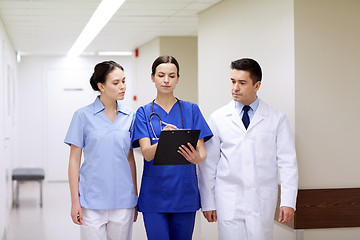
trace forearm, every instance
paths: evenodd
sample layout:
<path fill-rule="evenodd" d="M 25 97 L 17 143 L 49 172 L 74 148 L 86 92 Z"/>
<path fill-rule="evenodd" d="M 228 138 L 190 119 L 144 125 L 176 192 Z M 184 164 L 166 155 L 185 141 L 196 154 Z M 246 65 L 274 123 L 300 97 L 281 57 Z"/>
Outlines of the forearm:
<path fill-rule="evenodd" d="M 135 158 L 134 157 L 133 151 L 132 148 L 129 152 L 128 156 L 128 160 L 132 176 L 133 183 L 134 187 L 134 192 L 136 196 L 138 196 L 137 183 L 136 166 Z"/>
<path fill-rule="evenodd" d="M 70 155 L 68 171 L 69 184 L 71 197 L 71 202 L 74 203 L 79 203 L 79 173 L 81 161 L 81 148 L 80 150 L 75 147 L 72 146 Z"/>
<path fill-rule="evenodd" d="M 155 154 L 158 144 L 158 143 L 151 145 L 150 139 L 148 138 L 142 138 L 138 140 L 140 141 L 139 142 L 142 154 L 143 155 L 145 160 L 149 162 L 150 161 L 154 159 Z"/>

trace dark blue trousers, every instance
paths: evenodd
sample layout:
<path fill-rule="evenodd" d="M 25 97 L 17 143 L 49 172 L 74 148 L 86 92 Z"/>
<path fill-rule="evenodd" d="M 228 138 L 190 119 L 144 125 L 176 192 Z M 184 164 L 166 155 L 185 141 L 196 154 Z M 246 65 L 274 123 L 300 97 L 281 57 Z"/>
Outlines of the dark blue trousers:
<path fill-rule="evenodd" d="M 191 240 L 193 232 L 195 222 L 195 218 L 196 212 L 184 213 L 165 213 L 147 212 L 143 212 L 144 222 L 148 240 Z"/>

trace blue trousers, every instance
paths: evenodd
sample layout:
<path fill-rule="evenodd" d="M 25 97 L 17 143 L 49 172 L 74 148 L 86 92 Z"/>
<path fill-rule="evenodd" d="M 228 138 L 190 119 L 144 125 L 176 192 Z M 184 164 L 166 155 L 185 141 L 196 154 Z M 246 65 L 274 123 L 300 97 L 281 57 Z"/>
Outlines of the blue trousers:
<path fill-rule="evenodd" d="M 196 212 L 184 213 L 165 213 L 147 212 L 143 212 L 144 222 L 148 240 L 191 240 L 193 232 Z"/>

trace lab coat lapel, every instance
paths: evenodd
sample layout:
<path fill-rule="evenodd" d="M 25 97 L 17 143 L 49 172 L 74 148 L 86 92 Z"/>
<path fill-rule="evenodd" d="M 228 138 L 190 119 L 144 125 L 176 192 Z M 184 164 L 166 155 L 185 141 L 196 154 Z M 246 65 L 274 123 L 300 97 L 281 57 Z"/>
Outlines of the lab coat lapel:
<path fill-rule="evenodd" d="M 241 118 L 240 117 L 239 113 L 236 108 L 235 106 L 235 102 L 233 101 L 228 104 L 228 116 L 230 116 L 233 123 L 237 125 L 243 132 L 246 132 L 246 130 Z"/>
<path fill-rule="evenodd" d="M 263 120 L 263 119 L 266 114 L 266 109 L 264 103 L 259 98 L 259 104 L 258 108 L 253 117 L 252 120 L 251 120 L 247 130 L 249 130 L 254 127 Z"/>

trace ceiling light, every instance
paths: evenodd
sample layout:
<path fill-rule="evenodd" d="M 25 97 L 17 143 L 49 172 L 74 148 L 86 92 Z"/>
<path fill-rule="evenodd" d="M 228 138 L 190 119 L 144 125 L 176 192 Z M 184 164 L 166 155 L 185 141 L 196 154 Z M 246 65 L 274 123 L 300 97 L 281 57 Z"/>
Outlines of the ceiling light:
<path fill-rule="evenodd" d="M 98 52 L 98 55 L 101 56 L 131 56 L 132 54 L 132 52 L 130 51 L 102 51 Z"/>
<path fill-rule="evenodd" d="M 83 30 L 78 38 L 67 54 L 68 56 L 73 57 L 79 56 L 93 40 L 108 22 L 125 1 L 126 0 L 102 0 L 98 7 Z"/>

